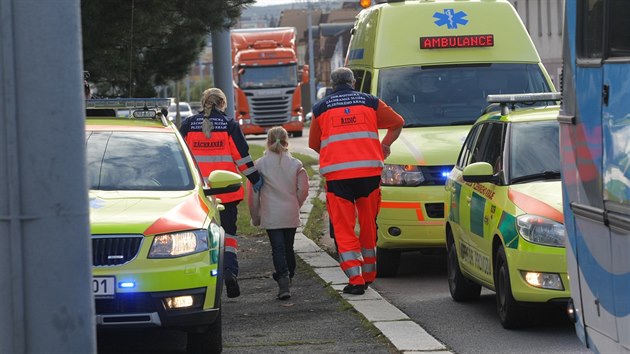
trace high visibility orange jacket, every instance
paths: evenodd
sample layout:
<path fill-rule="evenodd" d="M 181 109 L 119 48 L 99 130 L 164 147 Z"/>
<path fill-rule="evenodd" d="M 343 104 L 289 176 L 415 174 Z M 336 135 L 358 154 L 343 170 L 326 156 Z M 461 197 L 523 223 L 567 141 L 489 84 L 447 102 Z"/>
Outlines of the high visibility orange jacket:
<path fill-rule="evenodd" d="M 383 155 L 378 133 L 378 125 L 376 113 L 380 100 L 371 95 L 355 91 L 348 87 L 346 89 L 338 90 L 314 105 L 313 110 L 313 124 L 317 124 L 321 134 L 319 138 L 320 172 L 329 181 L 333 180 L 375 176 L 379 176 L 383 167 Z"/>
<path fill-rule="evenodd" d="M 213 109 L 209 117 L 213 126 L 210 139 L 206 137 L 202 131 L 202 126 L 204 115 L 200 113 L 187 118 L 181 123 L 180 132 L 193 154 L 204 178 L 208 177 L 213 170 L 225 170 L 237 173 L 241 171 L 254 185 L 260 178 L 249 152 L 249 147 L 237 123 L 219 111 Z M 242 187 L 237 191 L 218 195 L 223 204 L 244 199 L 244 191 Z"/>

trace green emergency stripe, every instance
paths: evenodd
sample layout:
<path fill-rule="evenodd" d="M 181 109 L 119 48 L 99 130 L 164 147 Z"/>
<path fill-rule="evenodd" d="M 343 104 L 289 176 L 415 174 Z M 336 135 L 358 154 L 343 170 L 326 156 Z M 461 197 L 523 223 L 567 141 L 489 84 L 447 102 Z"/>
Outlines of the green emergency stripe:
<path fill-rule="evenodd" d="M 484 228 L 483 226 L 485 205 L 486 201 L 484 197 L 483 197 L 477 193 L 473 193 L 471 202 L 470 211 L 470 224 L 471 232 L 479 236 L 484 237 L 483 232 Z"/>
<path fill-rule="evenodd" d="M 518 246 L 518 234 L 516 228 L 515 217 L 503 211 L 499 223 L 499 229 L 503 237 L 503 240 L 506 247 L 516 249 Z"/>
<path fill-rule="evenodd" d="M 460 206 L 461 200 L 460 202 L 461 190 L 461 184 L 457 183 L 454 183 L 453 187 L 454 187 L 453 195 L 451 199 L 451 204 L 449 214 L 449 219 L 455 223 L 459 224 L 460 223 L 460 219 L 459 215 L 460 211 Z"/>

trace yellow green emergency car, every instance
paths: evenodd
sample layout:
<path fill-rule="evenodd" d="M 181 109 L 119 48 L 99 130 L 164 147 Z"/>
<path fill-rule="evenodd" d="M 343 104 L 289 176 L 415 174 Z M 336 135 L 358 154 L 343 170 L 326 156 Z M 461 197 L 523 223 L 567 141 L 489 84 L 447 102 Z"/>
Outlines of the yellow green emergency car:
<path fill-rule="evenodd" d="M 86 141 L 93 265 L 93 293 L 95 298 L 96 320 L 99 329 L 117 329 L 135 327 L 160 327 L 188 331 L 188 351 L 198 353 L 214 353 L 222 351 L 221 310 L 222 276 L 222 262 L 224 247 L 224 233 L 219 224 L 218 210 L 222 207 L 212 195 L 236 189 L 240 186 L 241 176 L 225 171 L 214 171 L 209 177 L 201 175 L 185 143 L 174 124 L 164 117 L 160 108 L 169 106 L 169 99 L 115 99 L 111 100 L 87 100 Z M 117 114 L 121 109 L 129 110 L 128 114 Z"/>
<path fill-rule="evenodd" d="M 397 274 L 401 251 L 420 250 L 424 252 L 444 252 L 445 195 L 444 184 L 468 131 L 487 106 L 486 99 L 488 94 L 553 92 L 553 85 L 517 12 L 507 0 L 480 1 L 476 0 L 422 0 L 418 1 L 393 1 L 372 6 L 360 12 L 353 29 L 345 64 L 355 72 L 357 90 L 378 96 L 406 119 L 400 138 L 391 147 L 391 155 L 386 159 L 382 177 L 382 204 L 378 215 L 377 272 L 379 277 L 393 276 Z"/>
<path fill-rule="evenodd" d="M 489 104 L 500 105 L 501 112 L 491 112 L 481 117 L 472 128 L 465 141 L 454 168 L 449 175 L 445 187 L 447 194 L 447 219 L 445 229 L 446 235 L 448 282 L 451 295 L 455 301 L 468 301 L 479 298 L 482 286 L 496 292 L 496 305 L 501 323 L 506 328 L 515 328 L 526 324 L 524 319 L 528 306 L 549 303 L 565 304 L 569 297 L 569 285 L 567 273 L 560 173 L 558 106 L 555 102 L 560 98 L 560 93 L 541 93 L 537 94 L 493 95 L 488 97 Z"/>

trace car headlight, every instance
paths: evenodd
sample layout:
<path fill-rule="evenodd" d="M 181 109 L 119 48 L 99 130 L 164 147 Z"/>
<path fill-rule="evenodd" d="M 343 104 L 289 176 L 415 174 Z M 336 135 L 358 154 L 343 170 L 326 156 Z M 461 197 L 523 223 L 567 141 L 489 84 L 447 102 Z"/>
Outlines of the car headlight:
<path fill-rule="evenodd" d="M 400 186 L 419 186 L 425 179 L 420 167 L 421 166 L 405 165 L 394 165 L 386 164 L 382 172 L 381 179 L 381 185 Z"/>
<path fill-rule="evenodd" d="M 517 229 L 520 235 L 525 239 L 533 243 L 550 246 L 559 247 L 565 247 L 565 228 L 563 224 L 557 222 L 544 217 L 533 215 L 522 215 L 516 218 Z"/>
<path fill-rule="evenodd" d="M 208 229 L 201 229 L 197 230 L 158 235 L 154 237 L 149 253 L 149 258 L 170 258 L 183 256 L 208 250 Z"/>

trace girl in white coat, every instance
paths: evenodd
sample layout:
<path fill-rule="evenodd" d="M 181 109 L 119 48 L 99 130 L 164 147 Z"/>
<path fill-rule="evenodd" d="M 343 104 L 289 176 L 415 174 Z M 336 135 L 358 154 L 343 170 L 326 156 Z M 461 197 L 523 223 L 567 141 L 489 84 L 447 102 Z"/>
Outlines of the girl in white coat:
<path fill-rule="evenodd" d="M 277 298 L 285 300 L 291 297 L 289 286 L 295 272 L 296 264 L 293 246 L 296 230 L 301 224 L 299 216 L 299 211 L 308 195 L 308 176 L 301 162 L 288 152 L 288 133 L 283 127 L 273 127 L 268 132 L 266 150 L 263 156 L 255 161 L 256 168 L 263 177 L 265 183 L 258 193 L 254 192 L 250 182 L 248 185 L 248 203 L 252 219 L 252 224 L 265 229 L 269 237 L 275 271 L 272 277 L 278 282 L 279 290 Z"/>

